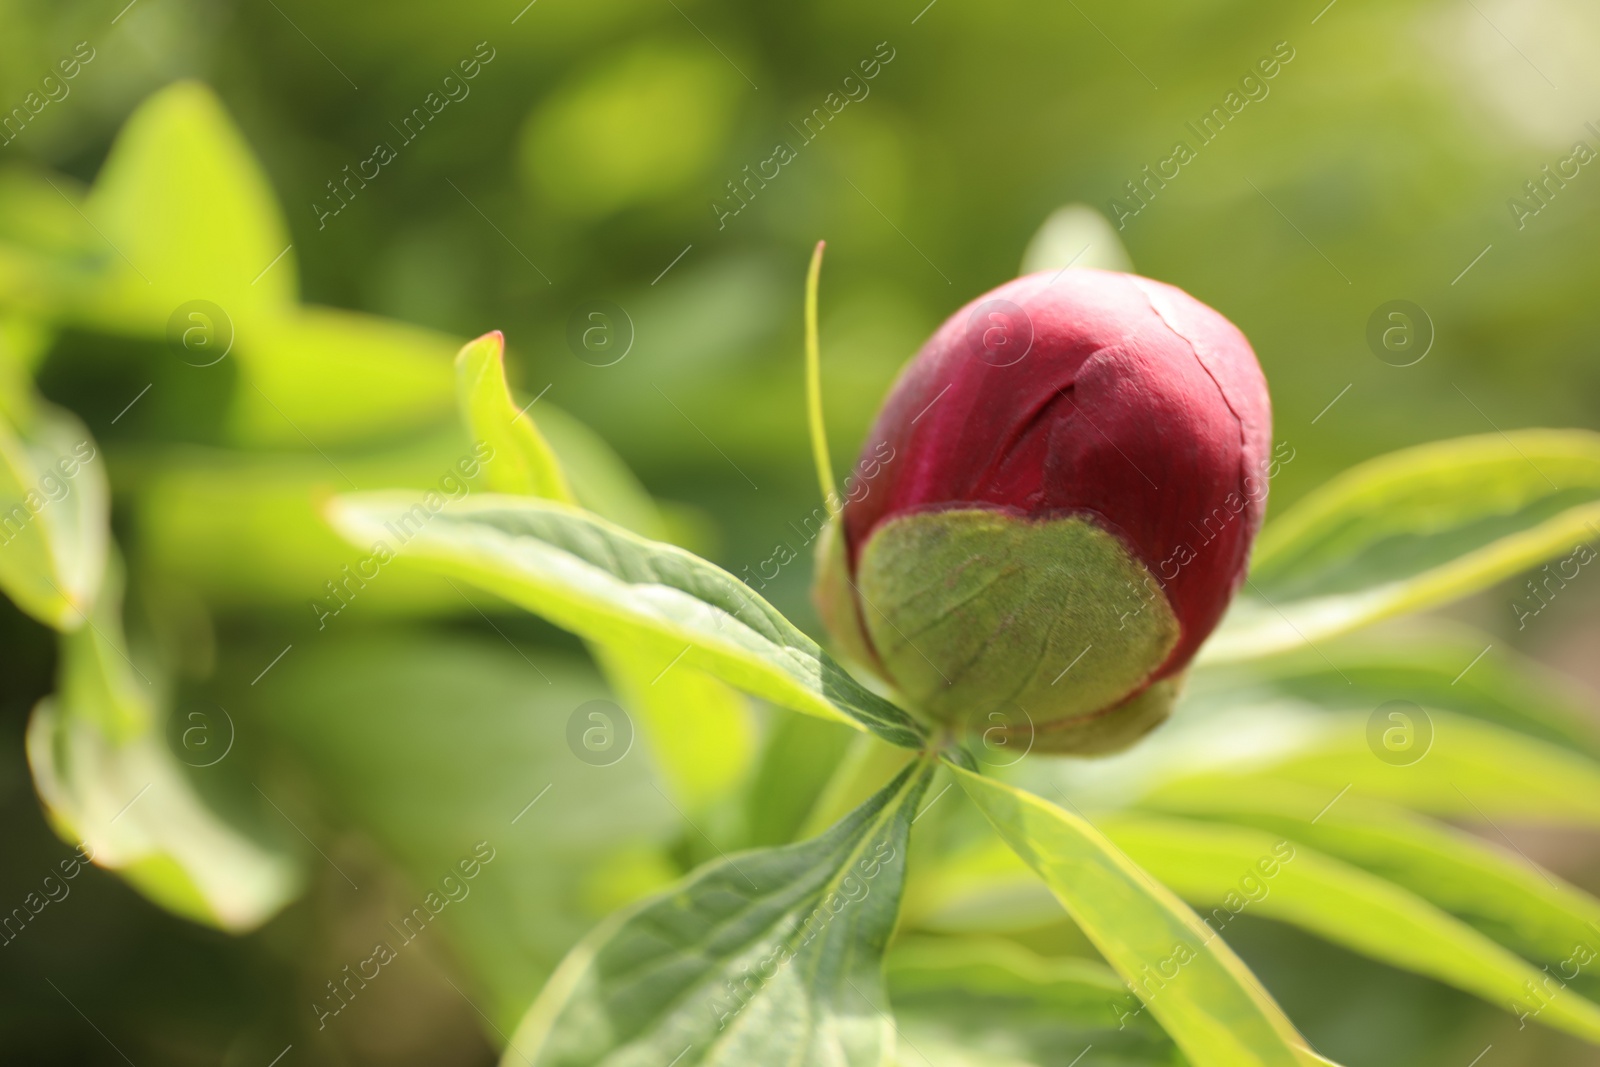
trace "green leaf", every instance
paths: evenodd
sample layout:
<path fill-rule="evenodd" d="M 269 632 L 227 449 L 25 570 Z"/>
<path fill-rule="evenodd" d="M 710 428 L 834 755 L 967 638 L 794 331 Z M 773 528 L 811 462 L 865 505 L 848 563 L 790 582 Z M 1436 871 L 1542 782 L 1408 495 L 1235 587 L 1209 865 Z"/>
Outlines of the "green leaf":
<path fill-rule="evenodd" d="M 938 933 L 981 934 L 1015 933 L 1058 924 L 1062 918 L 1062 907 L 1023 859 L 1002 841 L 991 836 L 982 841 L 944 850 L 936 859 L 920 869 L 908 889 L 904 918 L 907 927 Z"/>
<path fill-rule="evenodd" d="M 83 209 L 103 237 L 99 250 L 107 267 L 103 290 L 84 312 L 93 322 L 159 336 L 174 310 L 187 302 L 204 299 L 219 305 L 235 322 L 244 323 L 291 308 L 299 286 L 288 231 L 268 182 L 257 160 L 210 89 L 188 81 L 174 84 L 151 96 L 127 119 Z"/>
<path fill-rule="evenodd" d="M 180 82 L 152 96 L 134 113 L 119 136 L 83 209 L 98 231 L 106 276 L 79 313 L 94 325 L 159 337 L 167 330 L 170 317 L 196 300 L 216 305 L 195 312 L 225 354 L 239 363 L 241 375 L 230 415 L 234 435 L 240 442 L 316 450 L 386 434 L 397 435 L 446 416 L 450 407 L 450 359 L 459 343 L 431 331 L 345 311 L 298 307 L 295 257 L 287 229 L 264 173 L 212 92 L 196 82 Z"/>
<path fill-rule="evenodd" d="M 485 442 L 494 448 L 495 460 L 485 471 L 489 490 L 495 492 L 527 495 L 570 503 L 576 502 L 557 458 L 531 417 L 519 411 L 513 401 L 505 378 L 503 337 L 497 330 L 466 344 L 456 357 L 457 395 L 463 418 L 474 440 Z"/>
<path fill-rule="evenodd" d="M 554 1067 L 611 1067 L 675 1063 L 682 1067 L 787 1063 L 800 1067 L 879 1067 L 893 1052 L 894 1032 L 884 993 L 881 960 L 898 915 L 910 826 L 934 765 L 921 761 L 821 837 L 802 844 L 741 854 L 708 864 L 678 886 L 608 921 L 568 956 L 513 1037 L 502 1063 Z"/>
<path fill-rule="evenodd" d="M 1031 240 L 1024 255 L 1019 273 L 1024 275 L 1044 271 L 1058 271 L 1071 267 L 1127 272 L 1133 270 L 1132 261 L 1112 225 L 1095 208 L 1075 202 L 1059 208 L 1048 217 Z"/>
<path fill-rule="evenodd" d="M 1397 452 L 1354 467 L 1300 501 L 1264 529 L 1256 545 L 1249 584 L 1200 655 L 1201 662 L 1228 662 L 1314 642 L 1393 616 L 1438 605 L 1480 590 L 1552 557 L 1565 556 L 1600 535 L 1600 435 L 1582 431 L 1528 430 L 1434 443 Z M 1569 579 L 1581 564 L 1574 558 Z"/>
<path fill-rule="evenodd" d="M 31 318 L 54 322 L 99 282 L 104 269 L 100 258 L 112 252 L 80 212 L 85 191 L 73 178 L 15 165 L 0 169 L 0 289 L 8 312 L 19 311 Z"/>
<path fill-rule="evenodd" d="M 1178 1055 L 1172 1043 L 1148 1015 L 1137 1014 L 1139 1002 L 1110 968 L 1082 958 L 1043 958 L 1008 941 L 981 938 L 921 939 L 900 943 L 887 959 L 890 1000 L 907 1047 L 899 1058 L 904 1067 L 944 1067 L 975 1062 L 1023 1063 L 1044 1067 L 1099 1065 L 1172 1067 Z"/>
<path fill-rule="evenodd" d="M 1157 884 L 1090 823 L 1035 796 L 951 764 L 960 783 L 1004 839 L 1048 885 L 1073 920 L 1142 1001 L 1195 1067 L 1280 1067 L 1321 1062 L 1248 968 L 1172 891 Z"/>
<path fill-rule="evenodd" d="M 1105 832 L 1136 861 L 1194 905 L 1210 911 L 1205 922 L 1220 934 L 1238 914 L 1250 913 L 1294 924 L 1333 942 L 1390 965 L 1422 974 L 1476 995 L 1497 1006 L 1520 1006 L 1541 1022 L 1600 1044 L 1600 1007 L 1569 990 L 1548 998 L 1531 993 L 1544 987 L 1545 973 L 1408 890 L 1286 838 L 1254 829 L 1136 814 L 1121 814 L 1104 820 Z M 1585 963 L 1600 956 L 1591 946 Z M 1600 944 L 1600 938 L 1588 935 L 1589 945 Z"/>
<path fill-rule="evenodd" d="M 94 863 L 115 871 L 152 901 L 184 917 L 235 932 L 250 930 L 267 920 L 296 894 L 302 875 L 293 859 L 248 837 L 213 811 L 201 797 L 165 743 L 155 705 L 155 683 L 132 663 L 122 635 L 120 573 L 109 572 L 88 626 L 62 637 L 60 693 L 37 704 L 28 726 L 26 746 L 34 781 L 52 827 L 68 843 L 84 842 Z"/>
<path fill-rule="evenodd" d="M 229 418 L 232 435 L 239 444 L 284 447 L 314 452 L 382 437 L 399 438 L 448 419 L 452 412 L 452 359 L 460 344 L 453 338 L 427 329 L 354 312 L 309 306 L 287 310 L 259 321 L 235 322 L 238 332 L 232 355 L 238 362 L 241 375 Z"/>
<path fill-rule="evenodd" d="M 0 309 L 0 418 L 14 426 L 32 426 L 36 418 L 37 405 L 33 390 L 33 376 L 42 360 L 55 340 L 55 331 L 42 321 L 31 316 Z M 4 196 L 4 173 L 0 171 L 0 202 Z M 4 291 L 4 279 L 0 276 L 0 291 Z"/>
<path fill-rule="evenodd" d="M 680 663 L 664 673 L 655 663 L 639 660 L 626 646 L 595 644 L 591 650 L 623 704 L 640 718 L 642 738 L 674 794 L 691 810 L 701 809 L 734 791 L 747 774 L 755 752 L 756 738 L 746 698 L 713 676 Z"/>
<path fill-rule="evenodd" d="M 329 503 L 329 520 L 354 545 L 389 539 L 394 550 L 439 572 L 478 584 L 573 632 L 602 644 L 626 643 L 637 657 L 654 656 L 663 673 L 681 661 L 754 694 L 798 711 L 850 723 L 906 748 L 922 747 L 923 733 L 904 712 L 863 688 L 796 627 L 740 581 L 711 564 L 673 546 L 648 541 L 594 517 L 556 503 L 509 497 L 470 498 L 430 514 L 405 494 L 347 494 Z"/>
<path fill-rule="evenodd" d="M 287 604 L 304 613 L 309 597 L 328 597 L 325 582 L 342 578 L 341 567 L 354 564 L 371 549 L 369 543 L 357 551 L 329 528 L 319 509 L 327 494 L 356 486 L 413 486 L 413 502 L 422 500 L 428 490 L 459 496 L 462 481 L 481 489 L 482 479 L 497 460 L 481 464 L 465 434 L 448 422 L 431 431 L 418 430 L 382 449 L 308 449 L 245 452 L 189 446 L 154 448 L 125 445 L 117 454 L 121 485 L 135 489 L 129 511 L 145 561 L 164 574 L 180 577 L 213 604 L 244 607 Z M 659 531 L 664 528 L 658 510 L 617 459 L 588 433 L 569 434 L 576 421 L 558 412 L 541 400 L 540 422 L 568 466 L 580 499 L 598 498 L 597 506 L 611 521 Z M 436 575 L 385 568 L 384 577 L 362 591 L 358 611 L 477 615 L 460 595 Z M 473 468 L 481 469 L 476 478 L 464 477 Z M 604 484 L 591 473 L 603 470 Z"/>
<path fill-rule="evenodd" d="M 1322 792 L 1292 785 L 1265 783 L 1246 792 L 1207 796 L 1195 791 L 1160 807 L 1186 817 L 1216 819 L 1253 827 L 1289 838 L 1385 879 L 1468 921 L 1498 941 L 1534 959 L 1554 964 L 1567 961 L 1579 944 L 1595 945 L 1600 931 L 1600 901 L 1507 849 L 1493 846 L 1477 836 L 1391 806 L 1346 796 L 1330 807 Z"/>
<path fill-rule="evenodd" d="M 416 432 L 396 447 L 379 451 L 289 451 L 253 452 L 187 447 L 119 451 L 119 477 L 136 489 L 130 516 L 144 567 L 182 581 L 216 607 L 243 609 L 287 605 L 307 619 L 315 618 L 308 604 L 314 598 L 338 606 L 326 583 L 347 581 L 344 567 L 371 572 L 370 543 L 355 548 L 328 527 L 319 507 L 329 494 L 348 486 L 345 477 L 359 485 L 412 485 L 424 487 L 409 491 L 414 504 L 431 490 L 441 495 L 460 494 L 466 473 L 480 465 L 464 435 L 455 426 L 444 426 L 439 433 Z M 384 565 L 380 577 L 360 588 L 334 627 L 356 617 L 429 614 L 478 616 L 462 595 L 436 575 Z"/>
<path fill-rule="evenodd" d="M 1587 695 L 1569 680 L 1479 631 L 1417 618 L 1250 662 L 1246 665 L 1194 672 L 1186 695 L 1185 712 L 1197 705 L 1238 707 L 1243 691 L 1261 691 L 1265 700 L 1279 696 L 1340 711 L 1356 707 L 1375 708 L 1389 700 L 1405 700 L 1502 725 L 1522 733 L 1600 758 L 1600 736 Z"/>
<path fill-rule="evenodd" d="M 780 717 L 771 722 L 760 762 L 751 776 L 745 799 L 745 839 L 750 846 L 779 845 L 794 842 L 836 771 L 861 735 L 835 722 L 804 715 Z"/>
<path fill-rule="evenodd" d="M 730 791 L 744 775 L 755 746 L 753 732 L 743 698 L 713 678 L 686 666 L 663 672 L 659 665 L 635 655 L 627 645 L 598 645 L 592 650 L 620 695 L 644 720 L 646 740 L 677 795 L 695 809 Z M 505 379 L 503 339 L 497 330 L 463 347 L 456 360 L 458 398 L 470 435 L 494 449 L 484 469 L 490 491 L 531 496 L 571 504 L 578 501 L 557 457 L 530 415 L 516 408 Z"/>
<path fill-rule="evenodd" d="M 1375 758 L 1383 743 L 1369 738 L 1374 725 L 1372 713 L 1318 715 L 1271 747 L 1199 765 L 1191 773 L 1173 772 L 1153 780 L 1148 797 L 1158 804 L 1197 792 L 1206 796 L 1227 795 L 1283 782 L 1325 791 L 1325 804 L 1346 789 L 1358 797 L 1381 800 L 1426 813 L 1480 822 L 1501 816 L 1591 827 L 1600 825 L 1600 765 L 1565 750 L 1483 722 L 1436 711 L 1426 712 L 1409 727 L 1419 757 L 1406 764 Z M 1378 724 L 1378 730 L 1390 727 L 1386 719 Z"/>
<path fill-rule="evenodd" d="M 61 631 L 81 627 L 99 591 L 108 549 L 109 498 L 103 462 L 86 428 L 70 413 L 35 402 L 33 423 L 24 434 L 0 417 L 0 587 L 24 612 Z"/>
<path fill-rule="evenodd" d="M 874 737 L 855 734 L 846 753 L 829 769 L 833 772 L 818 794 L 799 831 L 800 837 L 811 837 L 823 831 L 880 790 L 900 773 L 918 755 L 903 748 L 880 744 Z"/>

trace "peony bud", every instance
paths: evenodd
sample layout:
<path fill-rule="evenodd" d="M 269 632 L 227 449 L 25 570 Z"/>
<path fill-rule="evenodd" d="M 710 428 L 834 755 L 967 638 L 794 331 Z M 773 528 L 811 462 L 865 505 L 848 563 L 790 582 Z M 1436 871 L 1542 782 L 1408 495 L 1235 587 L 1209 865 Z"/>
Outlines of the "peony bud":
<path fill-rule="evenodd" d="M 953 315 L 907 366 L 892 389 L 863 454 L 874 475 L 859 479 L 822 548 L 816 598 L 825 623 L 846 655 L 880 675 L 919 715 L 936 722 L 1029 738 L 1037 751 L 1095 753 L 1123 748 L 1166 719 L 1187 665 L 1219 620 L 1245 574 L 1249 551 L 1265 510 L 1271 408 L 1262 372 L 1246 337 L 1221 315 L 1172 286 L 1125 274 L 1081 269 L 1030 275 L 1001 286 Z"/>

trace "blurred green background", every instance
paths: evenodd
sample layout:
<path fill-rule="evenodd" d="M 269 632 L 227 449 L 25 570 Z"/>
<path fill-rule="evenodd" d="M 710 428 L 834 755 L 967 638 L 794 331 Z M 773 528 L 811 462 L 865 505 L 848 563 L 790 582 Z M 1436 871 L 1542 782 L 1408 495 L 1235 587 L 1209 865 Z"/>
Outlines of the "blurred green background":
<path fill-rule="evenodd" d="M 609 441 L 664 505 L 671 533 L 734 572 L 759 564 L 815 504 L 802 401 L 801 288 L 811 243 L 827 239 L 821 324 L 830 437 L 842 473 L 898 367 L 948 313 L 1015 274 L 1029 238 L 1054 208 L 1079 201 L 1103 212 L 1182 138 L 1198 150 L 1119 234 L 1137 271 L 1182 287 L 1235 321 L 1253 341 L 1273 389 L 1276 437 L 1296 450 L 1272 491 L 1275 510 L 1354 462 L 1410 443 L 1529 425 L 1600 427 L 1599 170 L 1586 164 L 1521 223 L 1507 202 L 1599 133 L 1600 9 L 1577 0 L 1150 4 L 926 1 L 746 5 L 706 0 L 522 0 L 326 5 L 294 0 L 0 2 L 0 108 L 13 109 L 84 41 L 94 58 L 0 149 L 3 172 L 93 182 L 121 125 L 146 96 L 181 78 L 212 86 L 261 165 L 287 221 L 292 255 L 271 269 L 306 302 L 370 313 L 431 330 L 406 337 L 422 363 L 491 328 L 505 331 L 514 385 L 578 418 Z M 9 1063 L 264 1064 L 290 1044 L 284 1063 L 486 1064 L 493 1034 L 575 935 L 635 890 L 747 833 L 730 828 L 683 835 L 647 777 L 602 779 L 551 755 L 571 707 L 604 691 L 575 642 L 535 622 L 450 606 L 427 624 L 406 621 L 433 592 L 393 593 L 306 644 L 307 602 L 329 570 L 276 571 L 272 544 L 305 536 L 243 502 L 276 477 L 287 483 L 430 484 L 459 453 L 449 392 L 411 418 L 364 417 L 384 384 L 352 372 L 315 398 L 328 427 L 360 426 L 343 440 L 240 414 L 232 368 L 186 378 L 158 337 L 135 341 L 79 320 L 31 342 L 41 393 L 80 416 L 105 450 L 116 496 L 114 527 L 167 627 L 183 699 L 239 718 L 238 763 L 273 776 L 298 824 L 337 850 L 301 900 L 260 932 L 239 940 L 162 914 L 113 877 L 94 870 L 0 957 L 0 1048 Z M 1493 1065 L 1583 1063 L 1577 1046 L 1454 993 L 1256 921 L 1234 939 L 1313 1041 L 1356 1064 L 1456 1064 L 1493 1039 Z M 317 1035 L 306 992 L 370 950 L 368 931 L 413 901 L 420 872 L 443 867 L 549 781 L 556 831 L 519 880 L 483 885 L 499 910 L 462 903 L 458 942 L 433 939 L 331 1035 Z M 21 748 L 28 711 L 52 687 L 53 635 L 1 604 L 0 896 L 20 899 L 67 850 L 44 825 Z M 1585 587 L 1521 633 L 1502 593 L 1459 609 L 1480 625 L 1597 684 L 1600 590 Z M 1368 318 L 1397 298 L 1422 306 L 1435 334 L 1426 359 L 1398 368 L 1368 348 Z M 1293 56 L 1210 144 L 1189 131 L 1283 41 Z M 609 367 L 580 359 L 569 337 L 603 301 L 633 345 Z M 1600 886 L 1593 841 L 1523 845 L 1575 881 Z M 488 62 L 409 144 L 398 128 L 472 56 Z M 763 593 L 813 630 L 805 563 L 785 568 Z M 10 238 L 64 208 L 0 190 L 0 231 Z M 331 188 L 383 141 L 398 152 L 334 214 Z M 779 141 L 796 151 L 738 212 L 729 185 L 772 158 Z M 598 873 L 560 851 L 618 832 L 625 845 Z M 488 1002 L 461 989 L 461 954 L 479 971 L 512 974 Z M 28 270 L 8 262 L 6 309 L 27 308 Z M 848 91 L 857 96 L 806 137 L 801 123 Z M 289 642 L 299 647 L 261 687 L 250 681 Z M 194 160 L 173 156 L 171 181 L 181 186 Z M 589 801 L 626 810 L 586 823 Z"/>

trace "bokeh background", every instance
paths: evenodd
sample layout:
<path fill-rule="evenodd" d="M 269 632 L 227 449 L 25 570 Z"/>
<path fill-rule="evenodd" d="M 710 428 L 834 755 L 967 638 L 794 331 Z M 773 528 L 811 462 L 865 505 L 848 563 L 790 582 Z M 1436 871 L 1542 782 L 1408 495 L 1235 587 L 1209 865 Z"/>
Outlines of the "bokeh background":
<path fill-rule="evenodd" d="M 1274 511 L 1354 462 L 1410 443 L 1525 426 L 1600 427 L 1599 164 L 1587 162 L 1539 203 L 1524 189 L 1586 144 L 1600 151 L 1600 8 L 1574 0 L 1216 0 L 1195 4 L 939 0 L 784 5 L 695 0 L 522 0 L 318 4 L 300 0 L 8 0 L 0 5 L 0 107 L 12 108 L 83 41 L 93 53 L 70 87 L 0 150 L 0 168 L 90 183 L 138 103 L 182 78 L 211 86 L 260 163 L 287 221 L 302 300 L 414 324 L 421 350 L 503 329 L 515 385 L 603 435 L 661 501 L 672 535 L 734 571 L 759 564 L 815 504 L 802 398 L 801 293 L 810 245 L 828 240 L 821 321 L 830 437 L 842 472 L 898 367 L 946 315 L 1015 274 L 1031 235 L 1062 204 L 1138 207 L 1125 188 L 1187 140 L 1198 151 L 1117 234 L 1137 271 L 1182 287 L 1233 319 L 1253 341 L 1273 389 L 1277 438 L 1296 450 L 1272 489 Z M 451 417 L 450 398 L 419 424 L 331 441 L 239 432 L 226 373 L 190 386 L 162 344 L 74 325 L 49 334 L 36 361 L 40 391 L 83 418 L 105 450 L 118 496 L 114 522 L 178 648 L 180 702 L 228 707 L 239 723 L 235 800 L 261 779 L 331 855 L 300 900 L 260 932 L 236 939 L 160 913 L 113 876 L 91 871 L 0 958 L 0 1058 L 13 1063 L 265 1064 L 288 1043 L 287 1063 L 491 1063 L 491 1046 L 574 936 L 640 887 L 750 830 L 685 834 L 646 778 L 619 788 L 560 765 L 528 721 L 548 707 L 555 723 L 600 686 L 575 643 L 529 620 L 374 599 L 252 688 L 249 679 L 308 623 L 307 602 L 327 570 L 278 570 L 273 542 L 310 536 L 245 502 L 314 468 L 325 444 L 367 489 L 397 458 Z M 1493 1040 L 1492 1065 L 1589 1063 L 1582 1048 L 1470 999 L 1247 916 L 1235 941 L 1305 1031 L 1329 1053 L 1366 1065 L 1460 1064 Z M 330 1035 L 317 1035 L 307 993 L 369 950 L 370 934 L 479 837 L 471 827 L 553 781 L 547 849 L 458 909 L 451 936 L 428 939 Z M 52 687 L 53 635 L 6 604 L 0 605 L 0 899 L 20 898 L 66 850 L 44 823 L 21 748 L 28 711 Z M 1600 684 L 1600 581 L 1591 578 L 1521 631 L 1503 589 L 1454 610 L 1592 685 Z M 463 58 L 493 56 L 456 99 L 333 216 L 328 185 L 371 154 Z M 1368 345 L 1369 319 L 1395 299 L 1425 310 L 1433 343 L 1420 363 L 1396 367 Z M 1200 146 L 1190 129 L 1275 50 L 1293 55 L 1213 141 Z M 1600 888 L 1600 856 L 1589 839 L 1522 836 L 1523 848 L 1577 882 Z M 581 360 L 569 337 L 602 304 L 633 343 L 615 365 Z M 871 58 L 878 74 L 809 141 L 795 130 Z M 343 381 L 320 397 L 333 424 L 386 389 L 380 379 Z M 803 560 L 763 592 L 813 630 Z M 741 205 L 729 191 L 781 141 L 796 155 Z M 595 868 L 574 857 L 618 824 L 638 841 Z M 0 207 L 8 235 L 34 210 L 16 198 Z M 151 395 L 111 422 L 146 381 Z"/>

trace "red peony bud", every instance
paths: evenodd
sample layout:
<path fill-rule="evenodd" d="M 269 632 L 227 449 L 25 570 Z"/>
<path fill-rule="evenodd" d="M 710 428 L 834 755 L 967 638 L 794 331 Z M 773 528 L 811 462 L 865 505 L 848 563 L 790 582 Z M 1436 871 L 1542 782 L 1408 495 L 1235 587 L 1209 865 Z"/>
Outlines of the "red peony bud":
<path fill-rule="evenodd" d="M 1037 750 L 1093 752 L 1122 748 L 1166 718 L 1183 672 L 1240 585 L 1265 506 L 1271 407 L 1261 369 L 1245 336 L 1222 316 L 1174 287 L 1130 275 L 1082 269 L 1030 275 L 1001 286 L 953 315 L 908 365 L 893 388 L 863 453 L 863 474 L 842 509 L 842 546 L 836 529 L 824 548 L 816 598 L 825 622 L 846 653 L 880 674 L 917 712 L 934 721 L 1034 735 Z"/>

